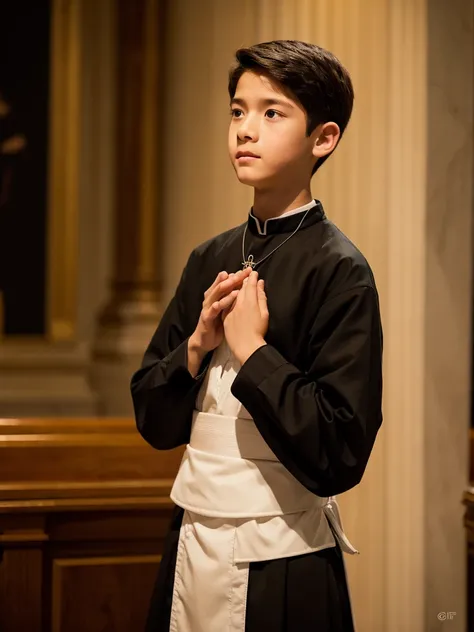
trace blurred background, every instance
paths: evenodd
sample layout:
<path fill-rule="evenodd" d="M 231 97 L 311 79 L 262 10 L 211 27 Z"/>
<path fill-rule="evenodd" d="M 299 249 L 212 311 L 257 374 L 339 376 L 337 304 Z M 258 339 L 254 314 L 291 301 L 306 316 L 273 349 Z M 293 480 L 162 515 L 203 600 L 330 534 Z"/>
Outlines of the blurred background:
<path fill-rule="evenodd" d="M 472 356 L 474 0 L 154 0 L 3 0 L 0 4 L 0 600 L 0 629 L 5 632 L 142 630 L 170 513 L 169 491 L 181 452 L 159 453 L 147 447 L 135 431 L 128 385 L 194 246 L 246 220 L 253 192 L 237 182 L 227 156 L 228 97 L 227 74 L 237 47 L 274 39 L 303 39 L 326 47 L 337 55 L 352 74 L 356 97 L 352 120 L 338 150 L 313 181 L 313 196 L 322 200 L 328 215 L 362 250 L 373 267 L 381 296 L 385 336 L 385 421 L 362 485 L 340 498 L 346 532 L 362 555 L 346 560 L 359 632 L 474 631 L 474 540 Z"/>

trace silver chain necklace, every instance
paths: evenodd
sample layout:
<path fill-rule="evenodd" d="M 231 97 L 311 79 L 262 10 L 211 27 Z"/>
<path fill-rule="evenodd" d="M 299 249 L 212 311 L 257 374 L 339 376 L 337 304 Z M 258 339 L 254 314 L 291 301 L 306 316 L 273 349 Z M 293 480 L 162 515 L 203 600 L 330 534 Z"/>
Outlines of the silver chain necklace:
<path fill-rule="evenodd" d="M 304 221 L 310 209 L 308 209 L 305 213 L 299 224 L 293 233 L 288 236 L 285 240 L 264 257 L 255 263 L 253 255 L 249 254 L 248 258 L 246 260 L 245 253 L 245 240 L 247 229 L 248 223 L 246 226 L 243 234 L 242 247 L 242 251 L 243 261 L 242 263 L 243 269 L 250 267 L 254 269 L 269 257 L 277 250 L 282 246 L 292 237 L 293 237 L 300 228 Z"/>

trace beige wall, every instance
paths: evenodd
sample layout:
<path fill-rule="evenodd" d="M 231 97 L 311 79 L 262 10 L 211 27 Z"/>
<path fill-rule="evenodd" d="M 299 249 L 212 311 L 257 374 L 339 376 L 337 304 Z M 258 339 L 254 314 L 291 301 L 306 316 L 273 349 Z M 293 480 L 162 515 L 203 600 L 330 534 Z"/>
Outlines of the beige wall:
<path fill-rule="evenodd" d="M 199 3 L 186 0 L 176 0 L 169 3 L 168 40 L 166 62 L 167 67 L 165 154 L 165 181 L 164 202 L 166 221 L 164 228 L 165 301 L 169 299 L 189 254 L 197 244 L 243 221 L 251 202 L 251 191 L 237 183 L 227 155 L 227 130 L 229 106 L 227 95 L 227 72 L 235 48 L 253 41 L 253 14 L 250 8 L 251 2 L 231 3 L 208 0 Z"/>
<path fill-rule="evenodd" d="M 426 250 L 424 390 L 425 412 L 424 441 L 425 478 L 424 485 L 425 511 L 425 560 L 426 612 L 429 621 L 434 621 L 438 611 L 449 610 L 458 612 L 464 599 L 456 598 L 453 587 L 463 586 L 465 550 L 461 525 L 463 509 L 460 503 L 459 490 L 468 477 L 468 461 L 467 422 L 470 412 L 469 405 L 471 353 L 472 258 L 473 160 L 473 4 L 464 0 L 449 2 L 449 11 L 444 0 L 430 0 L 428 24 L 430 34 L 428 52 L 427 182 Z M 442 623 L 428 629 L 444 629 Z"/>

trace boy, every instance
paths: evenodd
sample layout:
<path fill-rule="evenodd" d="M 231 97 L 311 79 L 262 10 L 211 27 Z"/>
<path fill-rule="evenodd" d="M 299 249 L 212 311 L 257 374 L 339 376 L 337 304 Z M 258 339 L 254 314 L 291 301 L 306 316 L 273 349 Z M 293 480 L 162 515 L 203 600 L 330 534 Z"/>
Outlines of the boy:
<path fill-rule="evenodd" d="M 228 82 L 231 101 L 229 153 L 239 181 L 254 188 L 254 202 L 247 222 L 204 243 L 192 252 L 175 294 L 145 354 L 143 365 L 131 381 L 138 430 L 156 449 L 170 449 L 186 443 L 186 450 L 170 496 L 177 507 L 165 549 L 148 622 L 149 632 L 311 632 L 348 632 L 354 629 L 341 551 L 357 553 L 343 533 L 334 496 L 360 483 L 382 420 L 382 335 L 376 286 L 368 263 L 351 242 L 327 219 L 320 202 L 311 198 L 310 178 L 335 148 L 350 118 L 354 93 L 349 75 L 333 55 L 314 45 L 296 41 L 274 41 L 239 50 Z"/>

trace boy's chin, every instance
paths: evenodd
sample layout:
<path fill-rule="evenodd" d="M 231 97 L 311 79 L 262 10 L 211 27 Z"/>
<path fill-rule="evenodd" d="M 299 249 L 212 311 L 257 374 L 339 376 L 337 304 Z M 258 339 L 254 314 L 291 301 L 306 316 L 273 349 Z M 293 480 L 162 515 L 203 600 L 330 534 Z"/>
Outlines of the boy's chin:
<path fill-rule="evenodd" d="M 263 178 L 255 174 L 236 171 L 237 178 L 242 184 L 256 188 L 260 188 L 260 187 L 268 185 L 270 180 L 269 178 Z"/>

